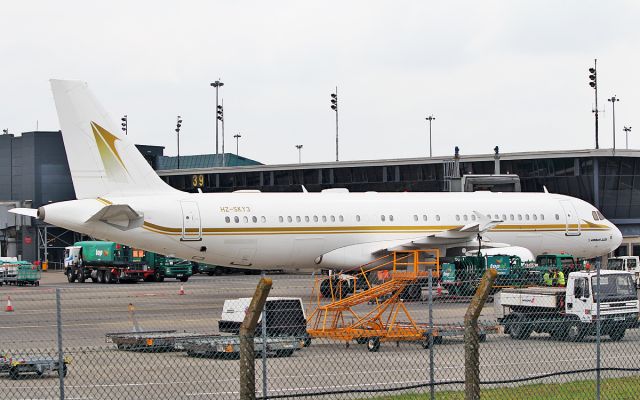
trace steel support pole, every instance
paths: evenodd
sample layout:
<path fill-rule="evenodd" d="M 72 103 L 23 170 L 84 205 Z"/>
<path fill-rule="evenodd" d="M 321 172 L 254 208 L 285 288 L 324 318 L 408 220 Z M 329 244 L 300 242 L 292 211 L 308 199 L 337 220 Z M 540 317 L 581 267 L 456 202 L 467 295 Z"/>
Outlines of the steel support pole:
<path fill-rule="evenodd" d="M 338 103 L 338 99 L 337 94 L 338 96 L 338 90 L 336 85 L 336 92 L 335 90 L 336 98 L 336 107 L 335 111 L 336 117 L 336 162 L 340 161 L 339 160 L 339 133 L 338 126 L 339 128 L 338 121 L 338 111 L 339 107 Z"/>
<path fill-rule="evenodd" d="M 216 137 L 216 155 L 219 153 L 218 148 L 219 148 L 218 143 L 218 120 L 217 116 L 218 108 L 218 93 L 219 85 L 217 85 L 215 86 L 216 90 L 216 100 L 215 117 Z"/>
<path fill-rule="evenodd" d="M 61 299 L 60 288 L 56 288 L 56 313 L 57 335 L 58 359 L 58 366 L 59 386 L 60 400 L 65 400 L 64 374 L 64 370 L 65 366 L 64 361 L 63 347 L 62 336 L 62 327 L 61 304 Z"/>
<path fill-rule="evenodd" d="M 434 332 L 433 323 L 433 265 L 429 265 L 428 286 L 428 292 L 429 322 L 428 320 L 429 328 L 429 359 L 430 371 L 429 375 L 430 393 L 430 399 L 435 400 L 435 373 L 434 369 L 435 365 L 434 360 L 434 345 L 433 330 Z M 418 254 L 415 255 L 418 257 Z"/>
<path fill-rule="evenodd" d="M 262 352 L 262 395 L 263 399 L 267 399 L 268 389 L 268 383 L 267 379 L 268 375 L 267 366 L 267 351 L 266 353 L 267 345 L 267 309 L 266 302 L 263 310 L 262 315 L 261 328 L 262 332 L 261 334 L 263 343 L 262 344 L 263 351 Z M 263 270 L 261 276 L 264 280 L 266 277 L 264 270 Z"/>
<path fill-rule="evenodd" d="M 225 139 L 224 120 L 224 99 L 222 99 L 222 107 L 223 111 L 221 125 L 222 123 L 222 165 L 224 168 L 225 164 Z"/>
<path fill-rule="evenodd" d="M 429 157 L 432 158 L 432 124 L 430 119 L 429 122 Z"/>
<path fill-rule="evenodd" d="M 48 227 L 46 224 L 44 227 L 44 238 L 43 242 L 44 254 L 44 262 L 48 262 Z"/>
<path fill-rule="evenodd" d="M 598 98 L 597 77 L 597 59 L 594 59 L 594 68 L 596 76 L 595 81 L 595 135 L 595 141 L 596 149 L 599 149 L 599 139 L 598 132 L 599 128 L 598 123 L 598 116 L 599 112 L 598 107 Z"/>
<path fill-rule="evenodd" d="M 596 262 L 596 287 L 597 297 L 595 298 L 596 302 L 596 400 L 600 400 L 601 396 L 601 329 L 600 310 L 601 312 L 600 303 L 601 296 L 600 287 L 600 279 L 601 261 L 600 257 Z"/>
<path fill-rule="evenodd" d="M 613 130 L 613 150 L 615 153 L 616 145 L 616 139 L 615 120 L 615 102 L 617 101 L 617 97 L 616 99 L 614 95 L 612 98 L 612 108 Z"/>

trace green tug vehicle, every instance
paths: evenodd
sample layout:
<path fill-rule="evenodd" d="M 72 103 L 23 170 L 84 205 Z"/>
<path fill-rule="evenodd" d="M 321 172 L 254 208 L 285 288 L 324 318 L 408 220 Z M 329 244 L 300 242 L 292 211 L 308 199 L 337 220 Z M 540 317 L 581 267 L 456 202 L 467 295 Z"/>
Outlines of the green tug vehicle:
<path fill-rule="evenodd" d="M 485 271 L 489 268 L 495 268 L 498 273 L 494 286 L 494 291 L 503 288 L 522 287 L 538 285 L 544 285 L 544 274 L 555 269 L 562 272 L 566 278 L 570 272 L 577 271 L 578 265 L 570 254 L 544 254 L 536 257 L 536 262 L 523 262 L 519 257 L 506 255 L 474 256 L 460 256 L 441 264 L 441 286 L 453 295 L 466 296 L 473 295 Z"/>
<path fill-rule="evenodd" d="M 65 273 L 69 282 L 85 282 L 88 278 L 97 283 L 137 282 L 141 280 L 162 282 L 166 277 L 186 282 L 192 274 L 192 267 L 190 262 L 180 259 L 169 257 L 119 244 L 114 242 L 102 241 L 80 241 L 71 246 L 65 248 Z"/>

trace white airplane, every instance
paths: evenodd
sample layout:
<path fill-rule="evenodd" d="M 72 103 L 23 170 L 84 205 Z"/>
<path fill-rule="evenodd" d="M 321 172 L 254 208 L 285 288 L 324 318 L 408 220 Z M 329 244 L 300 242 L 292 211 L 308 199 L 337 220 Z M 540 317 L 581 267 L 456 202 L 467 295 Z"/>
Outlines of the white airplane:
<path fill-rule="evenodd" d="M 621 244 L 621 232 L 593 206 L 579 199 L 550 193 L 498 193 L 484 192 L 462 193 L 350 193 L 345 189 L 332 189 L 317 193 L 261 193 L 257 191 L 240 191 L 232 193 L 187 193 L 176 190 L 162 181 L 126 136 L 120 136 L 118 128 L 82 81 L 51 80 L 52 87 L 77 200 L 49 204 L 36 209 L 16 208 L 10 212 L 34 217 L 54 225 L 96 237 L 159 253 L 210 264 L 258 269 L 339 269 L 359 266 L 393 250 L 440 248 L 443 255 L 447 250 L 477 247 L 479 237 L 483 246 L 508 254 L 527 250 L 534 254 L 566 252 L 580 258 L 591 258 L 611 252 Z"/>

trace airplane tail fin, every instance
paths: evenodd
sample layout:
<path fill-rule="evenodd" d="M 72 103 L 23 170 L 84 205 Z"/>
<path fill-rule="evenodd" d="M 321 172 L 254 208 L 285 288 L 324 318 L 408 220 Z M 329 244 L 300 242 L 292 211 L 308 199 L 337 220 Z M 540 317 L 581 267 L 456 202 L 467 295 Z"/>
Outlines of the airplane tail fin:
<path fill-rule="evenodd" d="M 74 188 L 78 199 L 106 196 L 154 195 L 176 191 L 160 179 L 132 142 L 120 133 L 120 127 L 110 117 L 88 88 L 86 83 L 79 81 L 51 80 L 51 84 Z"/>

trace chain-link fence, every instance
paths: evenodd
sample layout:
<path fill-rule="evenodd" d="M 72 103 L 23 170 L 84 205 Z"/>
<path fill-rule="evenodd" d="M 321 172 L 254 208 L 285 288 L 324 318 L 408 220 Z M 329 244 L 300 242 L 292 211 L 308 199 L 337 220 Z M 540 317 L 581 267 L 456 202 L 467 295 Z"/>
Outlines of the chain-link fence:
<path fill-rule="evenodd" d="M 3 304 L 10 295 L 12 312 L 3 310 L 0 316 L 0 399 L 167 399 L 186 398 L 239 399 L 239 327 L 260 277 L 239 275 L 194 277 L 184 284 L 179 282 L 125 284 L 69 283 L 46 284 L 47 274 L 39 288 L 0 287 Z M 283 398 L 410 399 L 415 398 L 464 399 L 465 366 L 463 320 L 477 279 L 463 262 L 441 265 L 431 280 L 422 276 L 414 279 L 382 269 L 365 274 L 303 275 L 272 274 L 273 285 L 255 335 L 257 398 Z M 587 398 L 636 399 L 640 390 L 640 337 L 637 327 L 638 300 L 633 276 L 622 271 L 603 271 L 598 284 L 595 272 L 576 272 L 566 276 L 561 283 L 557 277 L 541 287 L 528 276 L 507 283 L 500 274 L 496 283 L 509 288 L 495 289 L 479 316 L 481 398 L 486 399 L 583 399 Z"/>

